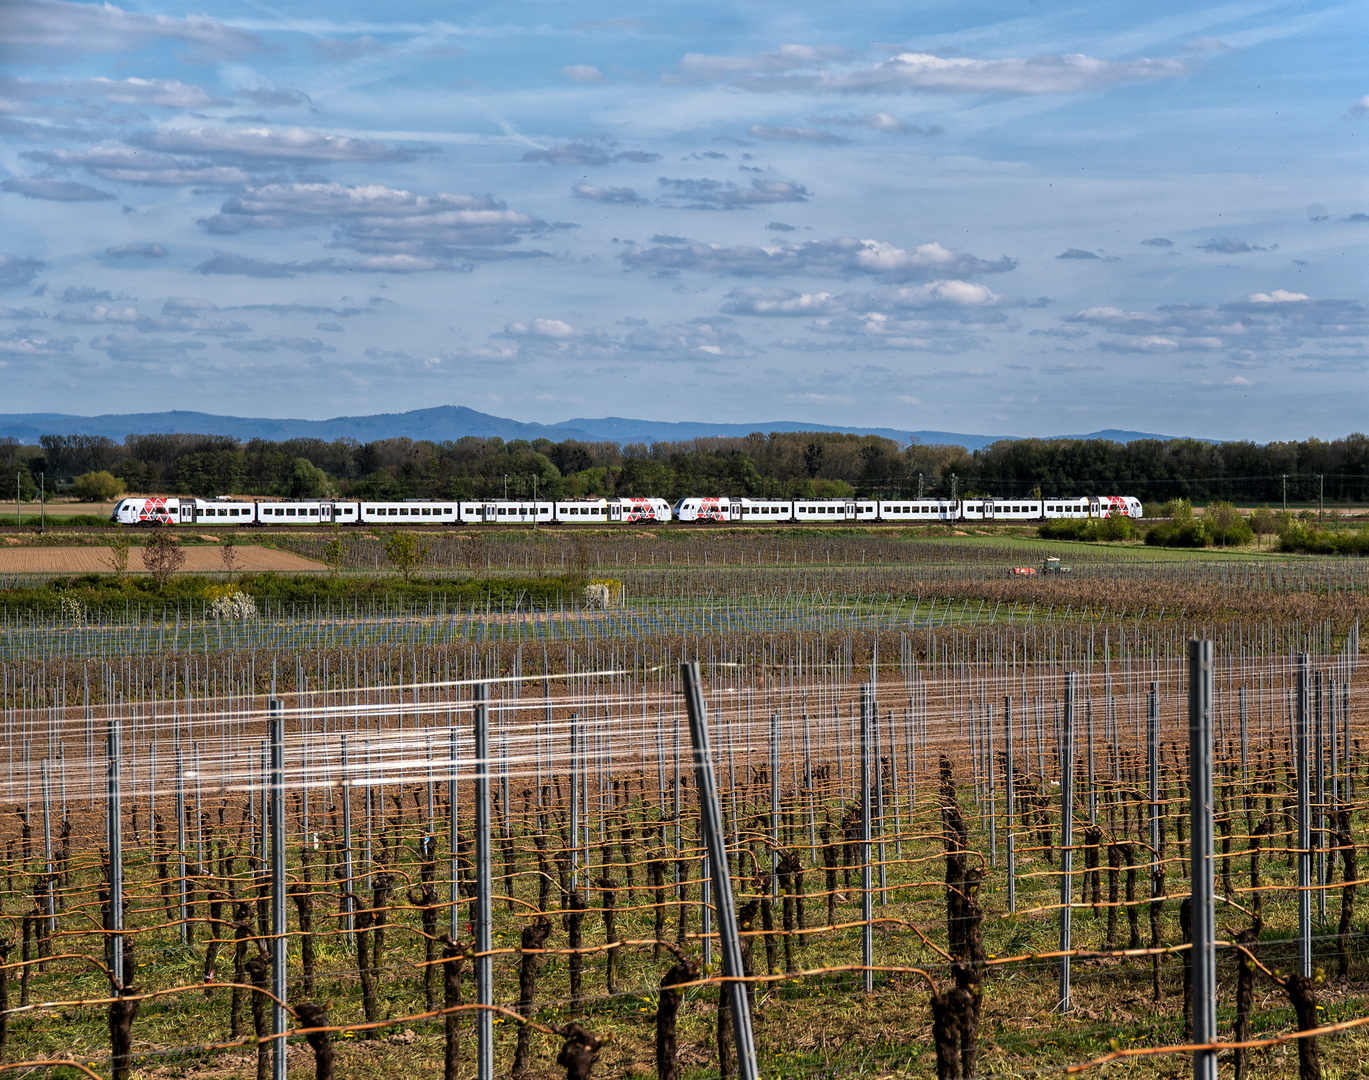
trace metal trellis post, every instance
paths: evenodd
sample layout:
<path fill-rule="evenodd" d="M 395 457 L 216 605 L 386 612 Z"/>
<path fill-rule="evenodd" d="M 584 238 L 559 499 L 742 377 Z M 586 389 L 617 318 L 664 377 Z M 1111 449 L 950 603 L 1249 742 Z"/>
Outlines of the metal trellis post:
<path fill-rule="evenodd" d="M 477 1014 L 477 1075 L 480 1080 L 494 1080 L 494 1047 L 493 1014 L 488 1007 L 493 1005 L 491 936 L 492 904 L 490 810 L 490 764 L 488 754 L 488 730 L 489 720 L 488 687 L 482 684 L 475 688 L 474 730 L 475 746 L 476 880 L 475 959 L 477 1001 L 482 1007 Z"/>
<path fill-rule="evenodd" d="M 741 947 L 721 813 L 714 771 L 706 708 L 698 662 L 682 664 L 681 670 L 694 753 L 700 817 L 707 847 L 718 916 L 719 944 L 733 1026 L 739 1080 L 758 1080 L 758 1066 L 742 960 Z"/>
<path fill-rule="evenodd" d="M 1308 654 L 1299 654 L 1297 660 L 1295 728 L 1297 780 L 1297 853 L 1298 973 L 1309 978 L 1312 972 L 1311 941 L 1311 826 L 1309 780 L 1309 731 L 1308 700 L 1310 676 L 1310 662 Z"/>
<path fill-rule="evenodd" d="M 871 733 L 872 717 L 875 709 L 873 684 L 867 683 L 861 687 L 861 762 L 860 766 L 861 804 L 862 927 L 862 953 L 864 990 L 868 993 L 873 992 L 873 969 L 871 850 Z"/>
<path fill-rule="evenodd" d="M 1060 952 L 1058 1010 L 1063 1014 L 1072 1010 L 1070 982 L 1071 918 L 1071 880 L 1072 858 L 1074 764 L 1073 759 L 1073 730 L 1076 684 L 1076 673 L 1066 673 L 1065 698 L 1059 748 L 1060 772 L 1061 858 L 1059 943 Z"/>
<path fill-rule="evenodd" d="M 283 744 L 284 711 L 283 702 L 273 698 L 269 705 L 270 777 L 270 817 L 272 904 L 272 980 L 275 999 L 272 1003 L 272 1032 L 276 1037 L 272 1047 L 272 1080 L 286 1080 L 287 1050 L 285 1035 L 287 1024 L 285 1000 L 288 992 L 287 979 L 287 946 L 286 865 L 284 807 Z"/>
<path fill-rule="evenodd" d="M 1189 645 L 1189 719 L 1191 906 L 1192 1028 L 1194 1045 L 1216 1042 L 1216 984 L 1213 837 L 1213 647 L 1210 641 L 1190 640 Z M 1193 1051 L 1193 1080 L 1217 1080 L 1217 1051 L 1213 1048 Z"/>

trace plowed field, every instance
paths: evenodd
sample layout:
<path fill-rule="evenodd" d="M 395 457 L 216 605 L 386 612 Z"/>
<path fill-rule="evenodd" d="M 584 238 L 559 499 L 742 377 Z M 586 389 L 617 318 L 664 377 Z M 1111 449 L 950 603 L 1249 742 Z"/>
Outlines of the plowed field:
<path fill-rule="evenodd" d="M 74 548 L 30 547 L 0 548 L 0 573 L 81 573 L 109 571 L 110 548 L 102 546 Z M 323 564 L 295 554 L 251 545 L 237 546 L 235 570 L 248 572 L 271 571 L 297 572 L 324 569 Z M 192 573 L 221 572 L 225 569 L 219 547 L 184 547 L 186 558 L 181 572 Z M 142 549 L 135 547 L 129 551 L 128 571 L 135 574 L 143 573 Z"/>

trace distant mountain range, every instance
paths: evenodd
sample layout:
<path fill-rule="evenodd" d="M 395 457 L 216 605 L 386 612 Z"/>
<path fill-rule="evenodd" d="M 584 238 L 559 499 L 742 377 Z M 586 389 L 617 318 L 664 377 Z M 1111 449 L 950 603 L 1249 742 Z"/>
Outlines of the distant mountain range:
<path fill-rule="evenodd" d="M 51 413 L 29 414 L 0 414 L 0 438 L 12 437 L 25 444 L 36 444 L 41 435 L 103 435 L 120 442 L 127 434 L 192 433 L 278 440 L 309 437 L 330 440 L 348 437 L 362 442 L 401 437 L 436 441 L 453 440 L 466 436 L 497 437 L 505 440 L 546 438 L 556 442 L 571 439 L 625 443 L 674 442 L 706 437 L 743 436 L 756 432 L 832 431 L 885 436 L 901 443 L 952 444 L 974 450 L 1014 436 L 854 427 L 790 421 L 737 424 L 650 421 L 616 417 L 574 419 L 548 425 L 505 419 L 460 406 L 443 406 L 407 412 L 313 420 L 235 417 L 187 411 L 107 415 L 88 417 Z M 1098 439 L 1127 442 L 1139 439 L 1171 440 L 1174 436 L 1108 429 L 1085 434 L 1053 436 L 1049 438 Z"/>

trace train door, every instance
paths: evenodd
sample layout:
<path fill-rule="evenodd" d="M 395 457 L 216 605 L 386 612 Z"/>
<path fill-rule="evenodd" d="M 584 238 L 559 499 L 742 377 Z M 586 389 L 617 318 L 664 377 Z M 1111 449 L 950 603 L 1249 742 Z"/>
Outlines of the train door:
<path fill-rule="evenodd" d="M 482 505 L 482 520 L 486 522 L 493 522 L 497 520 L 497 507 L 491 503 L 487 503 Z"/>
<path fill-rule="evenodd" d="M 609 504 L 609 522 L 621 522 L 623 519 L 623 508 L 620 503 L 614 502 Z"/>
<path fill-rule="evenodd" d="M 326 503 L 321 503 L 319 507 L 319 517 L 320 523 L 332 522 L 334 514 L 334 505 Z"/>
<path fill-rule="evenodd" d="M 742 503 L 738 500 L 730 500 L 728 510 L 728 519 L 731 521 L 740 521 L 742 514 Z"/>
<path fill-rule="evenodd" d="M 1100 502 L 1097 498 L 1091 498 L 1089 502 L 1089 516 L 1093 518 L 1099 518 L 1103 516 L 1103 511 Z"/>
<path fill-rule="evenodd" d="M 179 522 L 183 524 L 192 524 L 195 520 L 196 504 L 191 500 L 181 500 L 178 505 L 179 507 Z"/>
<path fill-rule="evenodd" d="M 845 520 L 856 520 L 856 502 L 848 500 L 844 502 L 843 511 L 843 516 Z"/>
<path fill-rule="evenodd" d="M 984 520 L 992 520 L 994 517 L 994 504 L 992 500 L 986 498 L 982 504 L 982 516 Z"/>

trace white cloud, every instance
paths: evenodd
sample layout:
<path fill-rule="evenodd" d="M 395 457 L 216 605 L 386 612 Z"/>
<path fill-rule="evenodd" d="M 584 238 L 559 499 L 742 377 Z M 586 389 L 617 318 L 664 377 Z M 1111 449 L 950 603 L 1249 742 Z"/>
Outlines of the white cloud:
<path fill-rule="evenodd" d="M 68 355 L 78 339 L 73 337 L 57 338 L 43 335 L 29 328 L 22 328 L 13 332 L 0 334 L 0 355 L 21 358 L 44 358 Z"/>
<path fill-rule="evenodd" d="M 471 245 L 503 245 L 515 243 L 521 234 L 549 227 L 538 218 L 508 209 L 502 201 L 486 196 L 451 194 L 421 195 L 377 184 L 352 186 L 335 183 L 281 183 L 249 188 L 223 202 L 219 213 L 203 222 L 211 233 L 229 235 L 255 230 L 277 230 L 312 224 L 333 224 L 339 232 L 337 243 L 379 256 L 450 257 L 455 249 Z M 403 266 L 398 262 L 388 266 L 374 265 L 376 269 L 431 269 L 417 264 Z"/>
<path fill-rule="evenodd" d="M 0 288 L 23 286 L 32 281 L 45 265 L 43 260 L 33 257 L 27 257 L 4 253 L 0 253 Z"/>
<path fill-rule="evenodd" d="M 1309 299 L 1308 295 L 1300 293 L 1290 292 L 1279 288 L 1268 293 L 1252 293 L 1247 296 L 1247 301 L 1251 303 L 1269 304 L 1305 301 Z"/>
<path fill-rule="evenodd" d="M 1088 308 L 1062 318 L 1067 325 L 1096 327 L 1118 337 L 1098 342 L 1097 349 L 1117 353 L 1193 351 L 1200 352 L 1226 351 L 1231 362 L 1241 366 L 1259 366 L 1301 345 L 1306 337 L 1325 337 L 1346 340 L 1369 335 L 1369 311 L 1353 300 L 1314 300 L 1302 294 L 1277 290 L 1251 294 L 1241 301 L 1220 305 L 1172 304 L 1145 313 L 1106 306 Z"/>
<path fill-rule="evenodd" d="M 65 0 L 7 0 L 4 12 L 4 33 L 0 37 L 0 56 L 8 60 L 29 59 L 26 54 L 34 50 L 50 51 L 65 55 L 75 52 L 126 53 L 140 50 L 162 40 L 192 46 L 196 51 L 210 56 L 227 57 L 258 51 L 264 46 L 255 35 L 228 26 L 204 15 L 190 15 L 180 18 L 164 15 L 147 15 L 127 12 L 109 3 L 76 3 Z"/>
<path fill-rule="evenodd" d="M 943 128 L 938 125 L 922 126 L 909 124 L 904 120 L 882 111 L 861 115 L 829 116 L 811 116 L 810 122 L 817 124 L 848 126 L 860 126 L 889 134 L 933 136 L 944 134 Z"/>
<path fill-rule="evenodd" d="M 325 352 L 336 352 L 334 348 L 324 345 L 320 340 L 287 335 L 249 340 L 228 340 L 221 343 L 221 347 L 241 352 L 269 353 L 283 349 L 308 354 L 315 354 Z"/>
<path fill-rule="evenodd" d="M 877 293 L 847 293 L 839 296 L 824 292 L 800 293 L 790 289 L 767 287 L 742 287 L 730 290 L 723 308 L 724 313 L 757 316 L 801 316 L 832 315 L 849 312 L 876 313 L 898 310 L 940 310 L 942 320 L 948 317 L 959 322 L 981 320 L 985 317 L 972 311 L 999 306 L 1003 300 L 984 285 L 957 280 L 939 280 L 922 285 L 902 287 Z M 966 314 L 946 314 L 958 310 Z"/>
<path fill-rule="evenodd" d="M 835 313 L 845 310 L 845 304 L 834 295 L 826 292 L 812 293 L 799 293 L 789 289 L 757 287 L 744 287 L 731 290 L 722 309 L 725 313 L 760 316 L 806 316 Z"/>
<path fill-rule="evenodd" d="M 104 254 L 117 258 L 138 257 L 159 259 L 165 257 L 168 253 L 166 248 L 159 243 L 147 242 L 132 242 L 107 248 Z"/>
<path fill-rule="evenodd" d="M 908 90 L 959 93 L 1040 94 L 1090 92 L 1125 83 L 1179 77 L 1189 70 L 1178 60 L 1145 58 L 1123 61 L 1110 61 L 1078 54 L 982 59 L 907 51 L 870 66 L 832 70 L 832 65 L 847 58 L 827 50 L 807 49 L 786 57 L 783 51 L 748 57 L 708 57 L 689 54 L 679 66 L 679 81 L 730 81 L 740 88 L 758 91 L 795 91 L 815 93 L 896 93 Z M 803 70 L 816 67 L 826 69 L 810 73 Z"/>
<path fill-rule="evenodd" d="M 1214 238 L 1198 246 L 1198 249 L 1211 253 L 1228 254 L 1238 254 L 1265 251 L 1269 249 L 1260 246 L 1252 245 L 1244 240 L 1232 238 Z"/>
<path fill-rule="evenodd" d="M 1012 270 L 1017 263 L 1008 257 L 992 262 L 948 249 L 934 241 L 906 249 L 875 239 L 838 238 L 831 240 L 769 245 L 762 247 L 694 244 L 647 247 L 632 245 L 621 258 L 628 267 L 668 272 L 691 270 L 744 277 L 804 274 L 845 277 L 860 275 L 878 275 L 894 280 L 938 279 L 946 275 L 964 276 Z"/>
<path fill-rule="evenodd" d="M 94 98 L 118 104 L 175 108 L 201 108 L 224 104 L 198 85 L 172 80 L 131 77 L 121 80 L 113 80 L 103 76 L 58 82 L 30 80 L 16 77 L 0 78 L 0 97 L 16 100 L 31 100 L 50 97 L 67 98 Z"/>
<path fill-rule="evenodd" d="M 640 195 L 631 187 L 603 187 L 586 183 L 582 183 L 573 186 L 571 190 L 575 198 L 607 203 L 630 204 L 638 204 L 644 201 Z"/>
<path fill-rule="evenodd" d="M 744 75 L 783 73 L 809 68 L 847 59 L 850 54 L 846 49 L 834 46 L 818 47 L 790 44 L 773 51 L 749 56 L 726 56 L 690 53 L 681 60 L 675 73 L 665 76 L 664 81 L 671 83 L 702 82 L 724 80 Z"/>
<path fill-rule="evenodd" d="M 562 320 L 538 318 L 527 324 L 515 322 L 505 327 L 505 334 L 516 337 L 529 336 L 562 340 L 576 336 L 576 329 Z"/>
<path fill-rule="evenodd" d="M 100 325 L 119 325 L 132 327 L 142 333 L 161 332 L 182 332 L 219 336 L 246 332 L 251 328 L 244 322 L 217 315 L 212 304 L 206 309 L 191 310 L 172 300 L 164 304 L 161 315 L 142 314 L 135 306 L 115 307 L 96 304 L 85 310 L 64 309 L 57 314 L 56 321 L 67 324 Z"/>
<path fill-rule="evenodd" d="M 184 361 L 207 347 L 203 341 L 170 341 L 117 331 L 91 339 L 89 347 L 105 352 L 115 361 L 143 366 Z"/>
<path fill-rule="evenodd" d="M 657 183 L 668 192 L 670 197 L 687 200 L 683 205 L 690 209 L 733 209 L 784 202 L 806 202 L 811 193 L 803 186 L 792 182 L 756 179 L 747 187 L 741 187 L 731 182 L 708 179 L 676 179 L 661 177 Z"/>
<path fill-rule="evenodd" d="M 821 144 L 838 144 L 850 142 L 847 138 L 814 128 L 779 126 L 772 126 L 753 124 L 748 129 L 748 133 L 754 137 L 769 141 L 796 142 L 803 142 Z"/>
<path fill-rule="evenodd" d="M 47 177 L 14 177 L 0 183 L 0 189 L 21 195 L 27 198 L 63 202 L 102 201 L 116 199 L 113 194 L 78 182 Z"/>
<path fill-rule="evenodd" d="M 603 72 L 598 68 L 592 65 L 567 65 L 560 69 L 562 75 L 574 83 L 601 83 L 606 81 Z"/>
<path fill-rule="evenodd" d="M 163 152 L 226 156 L 267 160 L 323 162 L 400 162 L 412 160 L 416 155 L 414 150 L 389 146 L 376 140 L 331 135 L 298 127 L 278 128 L 261 127 L 233 128 L 203 126 L 194 128 L 170 128 L 140 134 L 129 139 L 136 145 Z"/>
<path fill-rule="evenodd" d="M 617 162 L 648 163 L 660 160 L 660 154 L 635 150 L 615 151 L 610 147 L 590 142 L 573 142 L 546 148 L 535 148 L 526 152 L 522 157 L 523 161 L 586 166 L 603 166 Z"/>
<path fill-rule="evenodd" d="M 702 318 L 683 323 L 667 323 L 659 325 L 633 325 L 625 333 L 617 334 L 597 328 L 581 329 L 559 319 L 538 318 L 527 322 L 512 322 L 491 340 L 493 344 L 455 354 L 458 358 L 479 361 L 524 361 L 541 357 L 592 363 L 623 363 L 637 360 L 702 361 L 751 358 L 758 352 L 730 327 L 731 320 Z"/>
<path fill-rule="evenodd" d="M 1353 116 L 1358 118 L 1360 117 L 1369 116 L 1369 95 L 1366 95 L 1351 105 L 1349 112 Z"/>
<path fill-rule="evenodd" d="M 84 150 L 31 151 L 25 154 L 29 159 L 55 165 L 79 166 L 104 179 L 115 182 L 165 186 L 235 186 L 248 183 L 253 179 L 252 174 L 234 165 L 217 165 L 207 162 L 161 155 L 123 146 L 97 146 Z"/>

